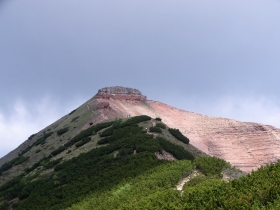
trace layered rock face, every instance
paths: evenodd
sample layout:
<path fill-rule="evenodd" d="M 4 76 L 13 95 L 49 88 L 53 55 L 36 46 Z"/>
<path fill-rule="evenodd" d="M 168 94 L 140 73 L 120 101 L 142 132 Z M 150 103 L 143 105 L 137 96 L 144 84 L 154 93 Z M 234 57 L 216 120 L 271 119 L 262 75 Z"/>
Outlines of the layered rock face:
<path fill-rule="evenodd" d="M 127 88 L 112 87 L 114 88 L 104 88 L 98 91 L 97 98 L 92 101 L 91 109 L 101 114 L 99 121 L 106 119 L 140 115 L 148 115 L 154 118 L 159 116 L 169 127 L 181 129 L 179 130 L 190 139 L 190 143 L 198 148 L 207 154 L 222 158 L 244 171 L 249 172 L 258 168 L 263 165 L 277 161 L 280 157 L 280 130 L 271 126 L 257 123 L 243 122 L 229 119 L 206 116 L 178 109 L 174 107 L 159 102 L 148 100 L 145 101 L 146 97 L 141 94 L 138 90 Z M 93 104 L 108 102 L 110 105 L 110 109 L 96 109 Z M 131 99 L 136 97 L 144 103 L 134 103 Z"/>
<path fill-rule="evenodd" d="M 99 90 L 95 97 L 95 98 L 110 99 L 110 98 L 120 100 L 141 101 L 145 101 L 146 100 L 146 96 L 143 96 L 141 92 L 139 90 L 131 88 L 128 88 L 117 86 L 113 87 L 106 87 Z"/>

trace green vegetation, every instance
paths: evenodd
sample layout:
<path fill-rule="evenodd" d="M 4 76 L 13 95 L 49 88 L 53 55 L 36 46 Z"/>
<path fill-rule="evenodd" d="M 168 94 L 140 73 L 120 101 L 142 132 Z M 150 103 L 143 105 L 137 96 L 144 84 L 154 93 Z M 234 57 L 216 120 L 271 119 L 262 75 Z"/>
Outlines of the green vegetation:
<path fill-rule="evenodd" d="M 91 140 L 91 137 L 88 137 L 75 144 L 76 147 L 79 147 L 85 144 Z"/>
<path fill-rule="evenodd" d="M 170 128 L 168 130 L 174 137 L 180 141 L 182 141 L 184 143 L 189 144 L 189 139 L 182 134 L 179 130 L 180 129 L 176 129 Z"/>
<path fill-rule="evenodd" d="M 69 116 L 73 114 L 76 110 L 76 109 L 72 111 L 69 113 Z"/>
<path fill-rule="evenodd" d="M 57 131 L 57 135 L 61 136 L 61 135 L 65 133 L 70 129 L 67 127 L 65 128 L 63 128 Z"/>
<path fill-rule="evenodd" d="M 165 162 L 140 174 L 132 179 L 125 180 L 116 185 L 106 192 L 99 193 L 92 193 L 89 195 L 82 201 L 68 208 L 67 210 L 75 210 L 79 209 L 88 210 L 95 209 L 99 210 L 104 209 L 167 209 L 183 209 L 176 207 L 176 202 L 180 197 L 180 192 L 173 189 L 185 172 L 192 170 L 192 165 L 190 161 L 184 160 L 180 161 L 172 162 Z"/>
<path fill-rule="evenodd" d="M 51 156 L 55 156 L 64 151 L 66 148 L 65 146 L 60 146 L 59 148 L 51 152 Z"/>
<path fill-rule="evenodd" d="M 162 133 L 162 130 L 158 127 L 154 126 L 156 127 L 150 127 L 149 130 L 151 132 L 158 133 Z"/>
<path fill-rule="evenodd" d="M 196 168 L 200 170 L 201 172 L 207 176 L 213 176 L 217 175 L 220 177 L 222 177 L 221 173 L 223 169 L 228 168 L 230 168 L 230 164 L 223 160 L 216 157 L 210 157 L 206 156 L 204 157 L 200 157 L 196 158 L 194 162 L 196 166 Z"/>
<path fill-rule="evenodd" d="M 158 209 L 230 209 L 279 209 L 280 203 L 280 189 L 279 184 L 280 162 L 261 168 L 257 171 L 251 174 L 226 183 L 220 179 L 210 178 L 204 175 L 200 175 L 191 179 L 191 181 L 184 186 L 183 193 L 174 189 L 174 187 L 184 172 L 192 169 L 191 165 L 187 166 L 188 163 L 184 160 L 161 165 L 134 178 L 121 183 L 117 185 L 112 189 L 101 194 L 93 193 L 89 195 L 82 201 L 67 209 L 69 210 L 84 209 L 84 210 L 95 209 Z M 217 161 L 211 158 L 212 164 Z M 183 168 L 181 164 L 186 164 Z M 172 177 L 174 180 L 169 179 Z"/>
<path fill-rule="evenodd" d="M 105 137 L 109 136 L 113 134 L 114 127 L 111 127 L 103 131 L 100 135 L 100 137 Z"/>
<path fill-rule="evenodd" d="M 159 142 L 162 148 L 166 151 L 172 154 L 173 154 L 174 157 L 179 160 L 186 159 L 190 160 L 194 160 L 195 157 L 190 153 L 183 148 L 182 146 L 176 145 L 163 138 L 159 137 L 157 137 L 157 139 Z"/>
<path fill-rule="evenodd" d="M 53 133 L 54 132 L 50 132 L 48 133 L 44 133 L 43 137 L 39 138 L 36 142 L 35 141 L 31 147 L 33 147 L 35 145 L 36 146 L 42 144 L 44 144 L 48 137 L 50 137 Z"/>
<path fill-rule="evenodd" d="M 54 132 L 50 132 L 48 133 L 44 133 L 43 137 L 40 138 L 31 145 L 26 148 L 19 153 L 18 156 L 21 156 L 29 151 L 34 147 L 32 146 L 38 146 L 36 145 L 44 144 L 47 138 L 51 136 L 53 133 Z M 36 134 L 33 134 L 28 138 L 29 140 L 33 138 Z M 1 171 L 1 168 L 0 170 Z M 1 172 L 0 173 L 1 175 Z"/>
<path fill-rule="evenodd" d="M 13 162 L 14 165 L 18 165 L 24 162 L 30 158 L 29 156 L 20 156 L 16 158 L 15 158 Z"/>
<path fill-rule="evenodd" d="M 63 209 L 73 210 L 106 209 L 175 209 L 258 209 L 280 209 L 280 162 L 263 167 L 258 170 L 240 178 L 226 182 L 222 180 L 223 174 L 232 174 L 233 177 L 238 177 L 235 170 L 225 161 L 215 157 L 195 157 L 183 147 L 172 143 L 160 134 L 156 137 L 145 132 L 136 122 L 145 122 L 139 125 L 150 124 L 147 116 L 142 116 L 130 118 L 123 122 L 119 120 L 94 125 L 81 132 L 64 145 L 53 151 L 50 156 L 41 159 L 23 173 L 6 183 L 0 186 L 0 209 L 8 209 L 12 207 L 15 210 L 44 209 L 52 210 Z M 68 160 L 55 157 L 63 151 L 74 152 L 77 148 L 96 138 L 99 140 L 98 144 L 103 145 L 92 149 L 87 152 Z M 1 166 L 0 171 L 27 160 L 30 157 L 22 155 Z M 178 160 L 172 162 L 158 159 L 155 154 L 164 150 L 172 154 Z M 191 180 L 184 185 L 183 191 L 176 190 L 176 186 L 186 177 Z M 175 129 L 169 129 L 170 133 L 178 139 L 183 139 L 179 130 Z M 159 126 L 154 126 L 162 131 L 168 132 Z M 91 137 L 97 133 L 101 136 Z M 50 133 L 42 137 L 49 137 Z"/>
<path fill-rule="evenodd" d="M 105 131 L 109 129 L 113 130 L 112 135 L 106 137 L 100 140 L 108 139 L 107 146 L 95 148 L 86 153 L 80 154 L 79 156 L 63 162 L 61 158 L 56 160 L 50 160 L 51 156 L 42 159 L 36 163 L 31 168 L 24 170 L 27 174 L 39 166 L 48 169 L 54 167 L 54 172 L 47 176 L 39 176 L 35 174 L 31 176 L 37 178 L 26 178 L 22 175 L 17 177 L 4 185 L 0 189 L 0 198 L 3 197 L 8 200 L 18 198 L 21 200 L 12 209 L 62 209 L 82 200 L 89 194 L 102 194 L 114 189 L 116 186 L 121 185 L 113 194 L 118 196 L 130 190 L 130 185 L 122 184 L 139 176 L 145 173 L 154 173 L 149 171 L 160 165 L 173 165 L 164 160 L 157 159 L 154 153 L 162 150 L 173 151 L 175 156 L 183 158 L 189 158 L 189 153 L 177 145 L 165 143 L 169 141 L 162 138 L 155 138 L 142 130 L 144 129 L 133 122 L 147 120 L 147 117 L 129 118 L 132 119 L 124 127 L 122 122 L 110 122 L 99 124 L 81 132 L 68 142 L 76 141 L 76 146 L 80 146 L 90 140 L 92 132 L 97 132 L 104 128 L 109 127 Z M 167 185 L 170 186 L 177 182 L 186 169 L 181 166 L 179 171 L 169 171 L 170 179 L 161 175 L 161 181 L 156 182 L 161 186 Z M 50 153 L 54 156 L 65 150 L 68 146 L 62 146 Z M 190 168 L 192 168 L 192 162 L 188 161 L 184 163 Z M 170 175 L 178 173 L 176 177 Z M 153 185 L 146 185 L 150 188 Z M 176 152 L 173 148 L 177 148 Z"/>
<path fill-rule="evenodd" d="M 29 159 L 29 156 L 18 156 L 18 157 L 13 159 L 13 160 L 7 162 L 0 167 L 0 175 L 4 172 L 8 170 L 14 166 L 12 165 L 18 165 L 24 162 Z"/>
<path fill-rule="evenodd" d="M 26 174 L 27 173 L 30 173 L 32 171 L 36 168 L 40 166 L 45 166 L 46 164 L 50 159 L 50 157 L 45 157 L 43 158 L 34 164 L 29 168 L 25 169 Z"/>
<path fill-rule="evenodd" d="M 18 155 L 19 156 L 20 156 L 26 153 L 33 148 L 31 147 L 33 146 L 28 146 L 28 147 L 21 151 Z"/>
<path fill-rule="evenodd" d="M 156 118 L 155 119 L 155 120 L 160 121 L 162 121 L 162 119 L 158 117 Z"/>
<path fill-rule="evenodd" d="M 37 134 L 31 134 L 33 135 L 29 136 L 28 140 L 30 140 Z"/>
<path fill-rule="evenodd" d="M 108 122 L 97 124 L 83 131 L 82 131 L 77 135 L 73 138 L 67 143 L 63 146 L 65 146 L 65 149 L 72 146 L 73 145 L 78 142 L 85 138 L 86 138 L 92 135 L 94 131 L 94 133 L 96 133 L 101 130 L 112 125 L 114 122 L 112 121 L 110 122 Z"/>
<path fill-rule="evenodd" d="M 60 159 L 55 159 L 57 160 L 50 161 L 45 164 L 44 165 L 45 168 L 47 169 L 52 168 L 61 162 L 62 158 L 58 158 Z"/>
<path fill-rule="evenodd" d="M 162 123 L 156 123 L 156 127 L 158 127 L 164 129 L 167 127 Z"/>
<path fill-rule="evenodd" d="M 152 119 L 151 117 L 144 115 L 140 115 L 142 116 L 137 116 L 130 118 L 124 122 L 119 125 L 119 127 L 124 127 L 129 126 L 135 124 L 137 124 L 141 122 L 147 121 Z"/>

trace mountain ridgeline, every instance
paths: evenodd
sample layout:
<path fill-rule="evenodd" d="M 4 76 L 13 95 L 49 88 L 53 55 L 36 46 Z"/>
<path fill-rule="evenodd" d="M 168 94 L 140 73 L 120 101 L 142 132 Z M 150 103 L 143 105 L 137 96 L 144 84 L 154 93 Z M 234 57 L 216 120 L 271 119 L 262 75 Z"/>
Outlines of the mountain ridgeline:
<path fill-rule="evenodd" d="M 52 210 L 65 209 L 69 210 L 112 209 L 236 209 L 280 209 L 280 162 L 278 161 L 246 174 L 219 157 L 210 156 L 194 146 L 197 139 L 192 134 L 196 131 L 190 130 L 190 139 L 177 120 L 175 124 L 180 125 L 180 129 L 167 123 L 172 119 L 173 108 L 166 112 L 166 106 L 159 106 L 157 112 L 151 104 L 161 105 L 160 103 L 148 102 L 141 92 L 135 89 L 119 87 L 101 88 L 97 95 L 76 109 L 39 132 L 30 136 L 24 143 L 4 157 L 0 159 L 0 209 L 29 210 L 33 209 Z M 191 114 L 190 122 L 202 118 Z M 150 115 L 143 115 L 144 111 Z M 210 144 L 209 150 L 214 147 Z M 258 131 L 264 132 L 263 128 Z"/>

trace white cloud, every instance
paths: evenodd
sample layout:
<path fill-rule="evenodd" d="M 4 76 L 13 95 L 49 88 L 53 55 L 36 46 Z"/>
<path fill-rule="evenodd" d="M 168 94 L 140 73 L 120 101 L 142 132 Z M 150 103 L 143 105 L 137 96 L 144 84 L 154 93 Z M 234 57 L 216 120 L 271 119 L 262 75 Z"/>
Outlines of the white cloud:
<path fill-rule="evenodd" d="M 241 120 L 246 121 L 259 122 L 265 124 L 273 125 L 280 128 L 280 106 L 278 106 L 276 101 L 265 97 L 251 98 L 253 97 L 247 98 L 248 97 L 236 98 L 229 97 L 220 100 L 217 104 L 217 113 L 218 111 L 224 116 L 228 116 L 232 118 Z"/>
<path fill-rule="evenodd" d="M 23 142 L 31 135 L 38 132 L 50 124 L 54 122 L 64 115 L 76 108 L 79 104 L 80 100 L 73 100 L 74 103 L 68 104 L 63 106 L 51 97 L 42 97 L 39 101 L 31 103 L 18 99 L 10 110 L 13 111 L 9 114 L 0 113 L 0 158 L 6 154 L 17 147 Z"/>
<path fill-rule="evenodd" d="M 202 114 L 218 117 L 223 117 L 242 121 L 251 122 L 255 122 L 274 126 L 280 129 L 280 107 L 278 104 L 276 99 L 268 97 L 260 96 L 252 96 L 248 97 L 244 96 L 226 96 L 228 97 L 223 97 L 217 100 L 211 101 L 204 101 L 200 99 L 194 98 L 188 99 L 185 103 L 188 108 L 187 110 L 196 112 Z"/>

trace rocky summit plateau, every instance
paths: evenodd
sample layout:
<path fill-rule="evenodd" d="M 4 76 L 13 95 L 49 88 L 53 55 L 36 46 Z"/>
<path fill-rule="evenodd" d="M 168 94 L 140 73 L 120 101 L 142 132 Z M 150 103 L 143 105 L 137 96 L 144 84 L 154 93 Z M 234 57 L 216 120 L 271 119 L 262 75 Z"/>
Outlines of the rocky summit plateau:
<path fill-rule="evenodd" d="M 153 118 L 160 117 L 167 126 L 173 128 L 177 128 L 186 136 L 190 139 L 190 144 L 196 147 L 208 155 L 215 156 L 223 159 L 245 172 L 250 172 L 258 168 L 263 165 L 277 161 L 280 157 L 280 130 L 272 126 L 258 123 L 235 121 L 237 120 L 216 117 L 212 117 L 191 112 L 179 109 L 157 101 L 149 100 L 137 89 L 115 86 L 117 87 L 106 87 L 99 90 L 95 96 L 75 110 L 75 113 L 65 116 L 38 133 L 34 134 L 34 138 L 30 138 L 14 150 L 4 157 L 0 159 L 0 166 L 6 162 L 16 157 L 19 153 L 32 145 L 39 137 L 44 135 L 47 130 L 61 129 L 73 122 L 80 120 L 78 124 L 70 130 L 68 136 L 60 136 L 60 142 L 53 143 L 51 140 L 45 144 L 46 148 L 58 147 L 62 145 L 79 132 L 90 127 L 92 125 L 111 119 L 124 118 L 142 115 L 147 115 Z M 47 150 L 44 150 L 45 155 L 49 155 Z M 84 116 L 82 119 L 78 116 Z M 18 170 L 16 167 L 12 170 Z"/>

